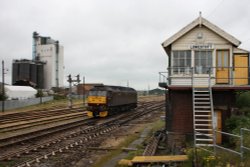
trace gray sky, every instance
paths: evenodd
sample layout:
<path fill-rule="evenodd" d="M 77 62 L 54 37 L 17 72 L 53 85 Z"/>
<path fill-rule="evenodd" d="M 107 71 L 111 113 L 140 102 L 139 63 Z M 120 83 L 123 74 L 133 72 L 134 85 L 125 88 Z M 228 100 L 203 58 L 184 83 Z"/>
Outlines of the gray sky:
<path fill-rule="evenodd" d="M 32 59 L 32 32 L 36 31 L 43 36 L 49 36 L 58 41 L 64 46 L 65 74 L 65 84 L 67 84 L 66 77 L 68 74 L 86 76 L 86 82 L 95 82 L 107 84 L 125 86 L 129 80 L 129 86 L 142 90 L 156 88 L 158 84 L 158 72 L 166 70 L 166 55 L 161 46 L 162 42 L 198 17 L 199 11 L 202 11 L 203 18 L 204 17 L 241 41 L 241 48 L 250 50 L 250 0 L 146 0 L 0 0 L 0 58 L 6 62 L 6 66 L 9 70 L 6 75 L 7 82 L 11 84 L 11 64 L 13 59 Z"/>

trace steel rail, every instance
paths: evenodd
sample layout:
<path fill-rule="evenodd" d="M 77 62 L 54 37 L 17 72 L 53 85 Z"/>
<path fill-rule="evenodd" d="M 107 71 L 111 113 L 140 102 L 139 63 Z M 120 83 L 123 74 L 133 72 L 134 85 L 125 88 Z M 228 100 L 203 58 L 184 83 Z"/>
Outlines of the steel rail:
<path fill-rule="evenodd" d="M 145 115 L 146 113 L 151 112 L 158 109 L 163 107 L 163 104 L 161 104 L 155 107 L 149 106 L 146 108 L 143 106 L 140 110 L 135 113 L 126 114 L 125 113 L 123 117 L 120 116 L 116 119 L 118 119 L 114 124 L 114 119 L 112 119 L 109 121 L 108 122 L 84 129 L 79 133 L 78 131 L 78 135 L 83 134 L 86 136 L 80 137 L 86 140 L 87 140 L 91 139 L 102 134 L 102 133 L 106 133 L 110 131 L 118 128 L 123 124 L 124 124 L 130 120 L 132 120 L 136 118 L 141 115 Z M 79 145 L 79 143 L 83 143 L 83 141 L 79 140 L 77 141 L 75 141 L 70 144 L 59 148 L 52 151 L 52 152 L 44 154 L 41 156 L 39 156 L 26 161 L 16 165 L 17 166 L 29 166 L 29 164 L 39 161 L 41 160 L 39 159 L 45 159 L 50 155 L 52 155 L 63 150 L 68 149 L 77 145 Z M 150 110 L 152 111 L 147 111 Z"/>

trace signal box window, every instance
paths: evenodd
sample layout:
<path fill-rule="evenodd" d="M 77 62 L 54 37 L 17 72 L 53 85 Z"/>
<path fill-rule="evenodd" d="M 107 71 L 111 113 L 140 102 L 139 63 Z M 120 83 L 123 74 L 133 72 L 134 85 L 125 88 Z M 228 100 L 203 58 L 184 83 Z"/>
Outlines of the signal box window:
<path fill-rule="evenodd" d="M 209 68 L 212 67 L 212 51 L 195 51 L 195 73 L 198 74 L 209 74 Z"/>
<path fill-rule="evenodd" d="M 190 50 L 186 50 L 184 51 L 173 51 L 172 68 L 173 66 L 173 74 L 190 74 L 191 70 L 190 71 L 191 67 L 191 52 Z"/>

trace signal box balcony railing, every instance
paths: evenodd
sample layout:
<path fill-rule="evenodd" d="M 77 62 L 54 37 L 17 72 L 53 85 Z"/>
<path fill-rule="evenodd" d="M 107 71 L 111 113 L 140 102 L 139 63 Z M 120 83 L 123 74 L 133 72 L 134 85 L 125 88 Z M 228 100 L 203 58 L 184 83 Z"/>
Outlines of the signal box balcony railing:
<path fill-rule="evenodd" d="M 167 69 L 167 71 L 163 72 L 159 72 L 159 86 L 162 87 L 166 88 L 170 86 L 195 86 L 193 85 L 202 86 L 219 86 L 217 87 L 226 86 L 250 86 L 249 69 L 249 67 L 193 67 L 195 68 L 187 67 L 172 67 Z"/>

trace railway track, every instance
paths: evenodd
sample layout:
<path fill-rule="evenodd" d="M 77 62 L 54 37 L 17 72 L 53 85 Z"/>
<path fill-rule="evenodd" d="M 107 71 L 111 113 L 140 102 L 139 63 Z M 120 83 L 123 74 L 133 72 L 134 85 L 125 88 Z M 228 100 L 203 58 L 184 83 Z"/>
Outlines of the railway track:
<path fill-rule="evenodd" d="M 66 151 L 74 147 L 86 147 L 86 142 L 89 143 L 89 141 L 100 136 L 120 127 L 121 126 L 126 123 L 141 116 L 158 109 L 163 106 L 163 103 L 157 103 L 157 105 L 152 103 L 147 103 L 147 105 L 139 105 L 138 109 L 134 112 L 130 112 L 114 117 L 107 119 L 87 119 L 82 121 L 82 125 L 80 125 L 75 129 L 71 128 L 70 133 L 64 133 L 64 135 L 56 135 L 49 140 L 43 140 L 39 144 L 39 142 L 32 145 L 24 144 L 26 145 L 22 149 L 16 150 L 14 149 L 4 154 L 1 154 L 0 159 L 0 163 L 11 164 L 10 166 L 29 166 L 33 163 L 42 161 L 40 159 L 46 159 L 50 156 Z M 26 158 L 30 160 L 21 161 Z M 9 162 L 14 162 L 18 164 L 12 164 Z M 28 153 L 32 152 L 32 154 Z"/>
<path fill-rule="evenodd" d="M 79 122 L 83 120 L 86 113 L 85 111 L 78 109 L 74 109 L 76 110 L 69 110 L 63 111 L 65 110 L 58 111 L 60 110 L 54 111 L 46 111 L 47 113 L 48 114 L 44 113 L 41 115 L 36 115 L 36 113 L 34 113 L 34 115 L 33 119 L 27 120 L 16 121 L 11 123 L 1 124 L 0 127 L 0 147 L 6 146 L 12 144 L 25 140 L 33 138 L 33 136 L 37 137 L 50 132 L 55 132 L 56 130 L 54 129 L 62 129 L 61 127 L 66 125 L 67 123 L 70 127 L 70 125 L 75 122 Z M 52 112 L 53 114 L 49 113 Z"/>
<path fill-rule="evenodd" d="M 156 151 L 157 151 L 157 147 L 159 143 L 159 142 L 161 139 L 163 135 L 162 132 L 160 132 L 158 133 L 153 135 L 150 139 L 146 147 L 145 148 L 143 153 L 142 156 L 151 156 L 155 155 Z"/>
<path fill-rule="evenodd" d="M 83 109 L 79 107 L 77 108 L 70 109 L 68 108 L 61 108 L 53 109 L 37 110 L 22 112 L 17 113 L 13 113 L 2 115 L 1 114 L 0 121 L 0 125 L 9 124 L 21 121 L 26 121 L 43 118 L 60 115 L 69 113 L 80 110 L 84 110 Z"/>
<path fill-rule="evenodd" d="M 53 116 L 49 113 L 45 119 L 43 114 L 42 118 L 35 116 L 37 115 L 33 116 L 38 119 L 36 119 L 25 121 L 19 121 L 7 124 L 4 124 L 0 125 L 0 147 L 1 147 L 13 144 L 37 137 L 43 136 L 44 134 L 49 133 L 55 133 L 56 131 L 60 131 L 66 129 L 65 126 L 72 127 L 75 123 L 77 127 L 84 119 L 87 119 L 83 117 L 86 116 L 86 112 L 82 111 L 78 108 L 76 108 L 76 111 L 72 110 L 65 110 L 68 112 L 58 112 L 55 114 L 61 114 L 58 116 Z M 149 105 L 155 102 L 147 102 L 145 103 L 139 103 L 139 105 L 137 106 L 144 105 Z M 52 112 L 56 112 L 53 109 Z M 50 112 L 51 110 L 47 111 L 46 112 Z"/>

